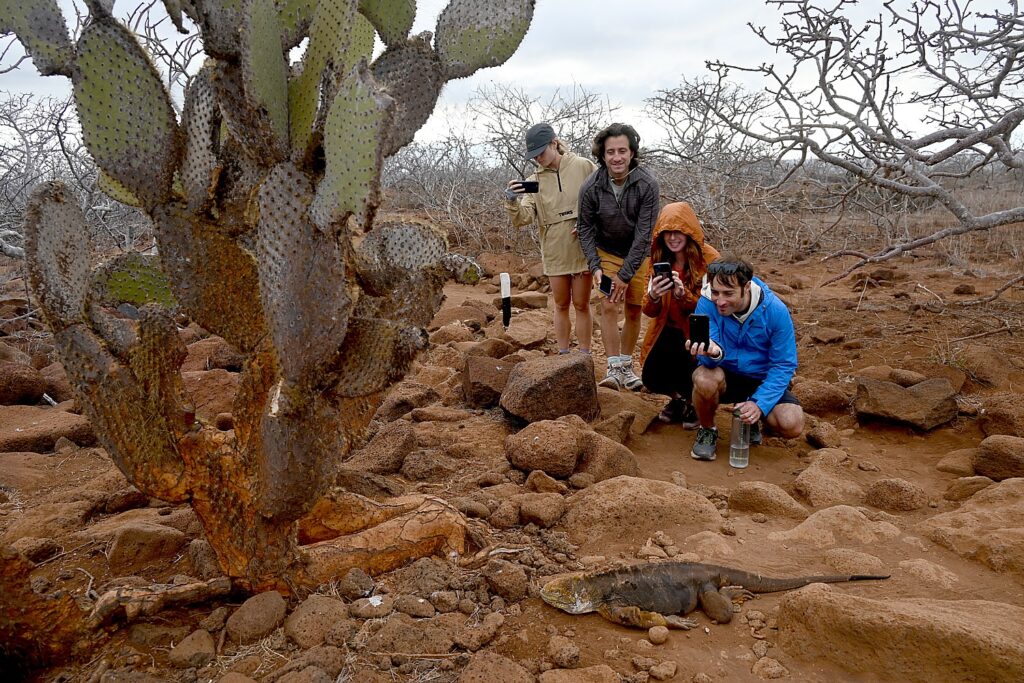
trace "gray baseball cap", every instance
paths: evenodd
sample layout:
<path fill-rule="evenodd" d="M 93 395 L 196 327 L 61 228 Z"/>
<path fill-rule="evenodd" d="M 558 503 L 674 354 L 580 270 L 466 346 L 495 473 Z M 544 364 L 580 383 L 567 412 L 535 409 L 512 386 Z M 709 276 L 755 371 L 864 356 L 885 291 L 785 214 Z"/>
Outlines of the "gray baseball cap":
<path fill-rule="evenodd" d="M 546 123 L 539 123 L 532 126 L 527 130 L 525 138 L 526 146 L 526 150 L 525 159 L 530 160 L 541 154 L 550 142 L 555 139 L 556 135 L 554 130 L 550 124 Z"/>

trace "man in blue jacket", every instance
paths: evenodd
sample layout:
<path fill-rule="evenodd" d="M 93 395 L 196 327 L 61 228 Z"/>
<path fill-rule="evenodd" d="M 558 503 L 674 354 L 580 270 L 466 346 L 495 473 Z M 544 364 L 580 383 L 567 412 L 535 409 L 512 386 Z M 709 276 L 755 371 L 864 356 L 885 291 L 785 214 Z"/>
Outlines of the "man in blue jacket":
<path fill-rule="evenodd" d="M 706 345 L 686 342 L 686 349 L 697 357 L 698 366 L 693 374 L 693 401 L 700 423 L 691 456 L 697 460 L 715 460 L 718 432 L 714 425 L 714 415 L 720 403 L 734 403 L 743 421 L 751 424 L 751 445 L 759 444 L 761 440 L 759 421 L 763 418 L 770 429 L 786 438 L 795 438 L 803 432 L 804 416 L 799 400 L 787 389 L 797 367 L 797 352 L 793 322 L 786 306 L 760 279 L 753 277 L 753 267 L 747 262 L 730 254 L 710 263 L 696 314 L 708 315 L 711 341 Z"/>

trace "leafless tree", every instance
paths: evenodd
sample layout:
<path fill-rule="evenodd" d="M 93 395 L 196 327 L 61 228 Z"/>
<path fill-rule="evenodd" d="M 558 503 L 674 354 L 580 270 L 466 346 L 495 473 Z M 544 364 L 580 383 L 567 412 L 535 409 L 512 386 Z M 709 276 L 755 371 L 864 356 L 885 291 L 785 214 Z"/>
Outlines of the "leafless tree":
<path fill-rule="evenodd" d="M 774 207 L 759 187 L 771 184 L 770 148 L 762 142 L 739 132 L 738 127 L 750 127 L 768 103 L 766 95 L 733 85 L 721 85 L 714 80 L 683 78 L 680 85 L 670 89 L 660 90 L 645 100 L 645 111 L 664 131 L 665 137 L 646 151 L 648 158 L 657 168 L 663 195 L 672 200 L 687 201 L 692 205 L 716 243 L 727 245 L 740 229 L 757 226 Z M 744 237 L 750 238 L 749 231 L 743 229 Z M 717 107 L 713 110 L 708 103 L 713 101 Z"/>
<path fill-rule="evenodd" d="M 84 146 L 69 98 L 37 98 L 28 94 L 0 93 L 0 252 L 10 257 L 23 258 L 24 254 L 21 244 L 21 226 L 25 203 L 32 188 L 38 183 L 51 180 L 60 180 L 74 188 L 81 201 L 88 224 L 99 244 L 119 250 L 129 250 L 149 246 L 149 223 L 140 212 L 110 198 L 100 189 L 98 170 Z"/>
<path fill-rule="evenodd" d="M 521 88 L 504 84 L 493 84 L 479 87 L 468 100 L 467 108 L 477 127 L 483 131 L 483 141 L 496 157 L 521 174 L 526 175 L 528 164 L 523 158 L 524 132 L 533 124 L 544 121 L 550 123 L 567 146 L 577 154 L 589 156 L 592 138 L 599 130 L 613 121 L 618 108 L 606 96 L 589 91 L 582 86 L 574 84 L 566 89 L 556 89 L 546 101 L 531 95 Z"/>
<path fill-rule="evenodd" d="M 754 27 L 755 34 L 790 61 L 785 67 L 772 64 L 748 67 L 709 62 L 720 92 L 729 88 L 727 78 L 732 71 L 754 72 L 764 79 L 767 104 L 754 122 L 742 119 L 721 104 L 712 88 L 704 102 L 720 119 L 745 136 L 772 146 L 786 170 L 783 181 L 799 176 L 808 160 L 815 159 L 843 170 L 849 181 L 836 197 L 834 211 L 848 210 L 847 200 L 861 184 L 946 209 L 951 223 L 921 236 L 897 234 L 879 250 L 844 249 L 831 256 L 852 256 L 856 260 L 839 278 L 866 264 L 880 262 L 950 237 L 1024 221 L 1024 200 L 1019 188 L 1001 194 L 999 206 L 975 203 L 962 190 L 962 180 L 987 171 L 1012 171 L 1024 167 L 1024 152 L 1019 127 L 1024 117 L 1024 22 L 1016 0 L 1008 0 L 1005 10 L 978 11 L 966 0 L 887 1 L 865 21 L 862 7 L 853 0 L 769 0 L 782 11 L 778 33 Z"/>
<path fill-rule="evenodd" d="M 510 171 L 504 164 L 496 164 L 480 143 L 475 143 L 466 135 L 451 134 L 446 139 L 428 143 L 412 143 L 388 159 L 382 179 L 393 203 L 424 212 L 432 220 L 447 226 L 454 247 L 460 251 L 476 253 L 483 251 L 522 247 L 519 232 L 511 228 L 500 199 Z"/>

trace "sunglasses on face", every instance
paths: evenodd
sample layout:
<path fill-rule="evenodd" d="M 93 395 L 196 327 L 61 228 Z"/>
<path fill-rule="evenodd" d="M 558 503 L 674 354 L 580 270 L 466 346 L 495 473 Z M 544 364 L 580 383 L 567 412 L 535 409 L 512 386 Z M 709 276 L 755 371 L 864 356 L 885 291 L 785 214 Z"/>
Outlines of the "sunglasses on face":
<path fill-rule="evenodd" d="M 714 262 L 708 265 L 708 274 L 712 276 L 722 275 L 727 276 L 731 276 L 737 273 L 741 266 L 741 264 L 733 263 L 724 263 Z"/>

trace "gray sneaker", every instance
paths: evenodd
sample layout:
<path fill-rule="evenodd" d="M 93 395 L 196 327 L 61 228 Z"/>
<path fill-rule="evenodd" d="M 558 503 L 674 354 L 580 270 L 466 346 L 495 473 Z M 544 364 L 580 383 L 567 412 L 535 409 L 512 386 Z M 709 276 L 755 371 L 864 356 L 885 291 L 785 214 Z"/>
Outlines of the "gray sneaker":
<path fill-rule="evenodd" d="M 620 366 L 621 376 L 621 381 L 624 387 L 631 391 L 640 391 L 643 387 L 642 379 L 636 375 L 633 369 L 633 364 L 631 360 L 624 363 Z"/>
<path fill-rule="evenodd" d="M 698 460 L 709 461 L 715 460 L 718 435 L 717 429 L 701 426 L 698 429 L 695 441 L 691 451 L 691 457 Z"/>
<path fill-rule="evenodd" d="M 622 378 L 622 374 L 620 366 L 616 364 L 612 364 L 609 368 L 605 377 L 605 378 L 598 382 L 598 386 L 613 389 L 617 391 L 621 389 L 623 383 Z"/>

